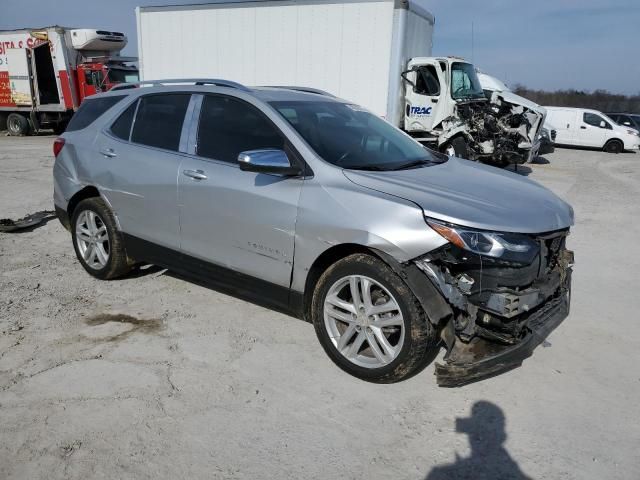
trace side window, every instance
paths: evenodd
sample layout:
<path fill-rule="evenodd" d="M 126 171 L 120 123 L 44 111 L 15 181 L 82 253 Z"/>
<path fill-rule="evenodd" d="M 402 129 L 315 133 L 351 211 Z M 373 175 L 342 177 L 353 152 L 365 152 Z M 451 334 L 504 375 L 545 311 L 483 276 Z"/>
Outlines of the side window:
<path fill-rule="evenodd" d="M 127 96 L 125 95 L 119 95 L 117 96 L 110 96 L 85 99 L 78 110 L 73 116 L 66 129 L 67 132 L 80 130 L 86 128 L 105 112 L 121 100 Z"/>
<path fill-rule="evenodd" d="M 201 156 L 231 163 L 236 163 L 239 154 L 244 151 L 273 148 L 284 150 L 284 138 L 274 125 L 260 112 L 255 108 L 240 100 L 229 97 L 207 95 L 204 99 L 201 112 L 198 131 L 197 154 Z"/>
<path fill-rule="evenodd" d="M 602 128 L 612 129 L 611 125 L 607 122 L 600 116 L 596 114 L 586 112 L 583 115 L 583 121 L 587 124 L 595 127 Z M 604 123 L 605 124 L 604 128 L 600 123 Z"/>
<path fill-rule="evenodd" d="M 121 139 L 128 141 L 130 140 L 131 130 L 132 125 L 138 101 L 136 101 L 126 109 L 118 118 L 112 125 L 110 130 L 113 135 Z"/>
<path fill-rule="evenodd" d="M 131 137 L 131 141 L 136 143 L 169 150 L 178 151 L 182 128 L 190 98 L 190 94 L 162 94 L 145 96 L 140 99 L 138 110 Z"/>
<path fill-rule="evenodd" d="M 438 96 L 440 93 L 440 83 L 438 79 L 437 71 L 433 65 L 427 65 L 419 68 L 417 72 L 415 93 L 431 96 Z"/>

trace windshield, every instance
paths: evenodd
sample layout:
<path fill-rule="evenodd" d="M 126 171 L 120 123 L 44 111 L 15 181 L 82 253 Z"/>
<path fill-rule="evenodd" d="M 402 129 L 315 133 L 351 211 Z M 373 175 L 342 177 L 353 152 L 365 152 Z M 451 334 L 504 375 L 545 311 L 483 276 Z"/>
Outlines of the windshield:
<path fill-rule="evenodd" d="M 113 68 L 108 69 L 108 78 L 111 83 L 134 83 L 139 81 L 139 76 L 137 70 L 129 70 Z"/>
<path fill-rule="evenodd" d="M 445 162 L 447 157 L 442 157 L 430 151 L 385 121 L 358 106 L 334 102 L 296 102 L 279 101 L 270 103 L 293 127 L 315 151 L 321 157 L 327 162 L 343 168 L 365 170 L 396 170 L 406 168 L 415 168 Z"/>
<path fill-rule="evenodd" d="M 453 100 L 466 99 L 470 99 L 485 98 L 485 94 L 478 78 L 474 67 L 472 64 L 460 62 L 456 62 L 452 64 L 451 71 L 451 92 Z"/>

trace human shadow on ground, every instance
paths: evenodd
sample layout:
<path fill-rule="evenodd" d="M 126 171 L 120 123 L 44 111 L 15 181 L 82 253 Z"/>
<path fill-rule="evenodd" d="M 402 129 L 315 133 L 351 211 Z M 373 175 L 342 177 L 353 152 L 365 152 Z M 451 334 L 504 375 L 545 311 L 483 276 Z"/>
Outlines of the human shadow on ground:
<path fill-rule="evenodd" d="M 507 451 L 504 445 L 507 437 L 505 429 L 505 415 L 497 405 L 487 401 L 478 401 L 473 405 L 470 418 L 456 418 L 456 432 L 468 435 L 472 454 L 467 458 L 456 455 L 455 463 L 438 466 L 432 469 L 424 480 L 457 480 L 461 479 L 486 480 L 531 480 L 531 477 L 524 474 L 516 462 Z"/>

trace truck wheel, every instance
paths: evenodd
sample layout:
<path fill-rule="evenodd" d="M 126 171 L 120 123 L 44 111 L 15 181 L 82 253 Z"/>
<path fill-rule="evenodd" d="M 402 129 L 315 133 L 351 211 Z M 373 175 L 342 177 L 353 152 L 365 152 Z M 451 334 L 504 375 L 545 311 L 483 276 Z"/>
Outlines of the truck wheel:
<path fill-rule="evenodd" d="M 54 125 L 53 130 L 54 134 L 59 135 L 60 135 L 65 132 L 68 123 L 67 121 L 63 121 Z"/>
<path fill-rule="evenodd" d="M 10 135 L 15 136 L 20 136 L 27 135 L 31 130 L 29 121 L 26 117 L 20 114 L 14 113 L 10 113 L 7 118 L 7 129 Z"/>
<path fill-rule="evenodd" d="M 621 141 L 615 139 L 607 142 L 604 147 L 604 151 L 608 153 L 618 154 L 622 152 L 624 147 L 624 146 Z"/>
<path fill-rule="evenodd" d="M 462 137 L 455 137 L 445 146 L 444 153 L 450 156 L 453 156 L 464 159 L 468 159 L 469 155 L 466 140 Z"/>
<path fill-rule="evenodd" d="M 366 381 L 378 383 L 391 383 L 400 381 L 419 373 L 435 358 L 439 349 L 436 332 L 416 298 L 401 278 L 382 261 L 373 256 L 365 254 L 354 254 L 340 260 L 327 269 L 319 279 L 313 293 L 311 312 L 316 334 L 324 350 L 335 364 L 347 373 Z"/>

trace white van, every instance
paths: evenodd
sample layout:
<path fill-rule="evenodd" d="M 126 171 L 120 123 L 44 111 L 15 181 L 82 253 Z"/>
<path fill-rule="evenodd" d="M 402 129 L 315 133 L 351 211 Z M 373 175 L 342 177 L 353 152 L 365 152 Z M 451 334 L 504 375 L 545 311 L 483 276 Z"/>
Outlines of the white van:
<path fill-rule="evenodd" d="M 554 126 L 556 133 L 556 145 L 563 145 L 599 148 L 611 153 L 619 153 L 625 150 L 638 150 L 640 146 L 640 135 L 637 130 L 616 124 L 614 121 L 601 112 L 587 109 L 563 107 L 550 107 L 546 106 L 547 114 L 546 121 Z"/>

